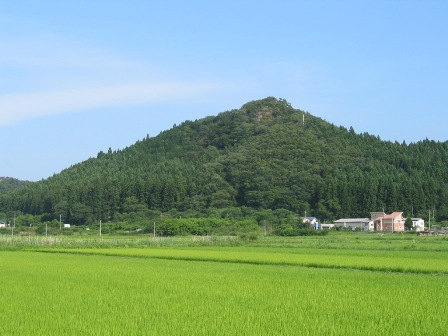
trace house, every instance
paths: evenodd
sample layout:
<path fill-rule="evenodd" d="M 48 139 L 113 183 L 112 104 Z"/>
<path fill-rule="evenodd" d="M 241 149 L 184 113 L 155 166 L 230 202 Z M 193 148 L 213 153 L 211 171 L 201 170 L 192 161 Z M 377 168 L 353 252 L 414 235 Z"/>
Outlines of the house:
<path fill-rule="evenodd" d="M 343 218 L 334 222 L 334 227 L 338 227 L 351 228 L 352 230 L 359 229 L 363 231 L 373 231 L 374 229 L 374 225 L 373 221 L 367 218 Z"/>
<path fill-rule="evenodd" d="M 310 228 L 315 229 L 319 229 L 319 225 L 318 221 L 316 217 L 301 217 L 302 222 L 305 223 L 309 223 L 310 227 Z"/>
<path fill-rule="evenodd" d="M 6 222 L 0 222 L 0 228 L 5 228 L 7 226 Z"/>
<path fill-rule="evenodd" d="M 423 219 L 421 218 L 411 218 L 413 223 L 413 230 L 417 232 L 420 232 L 425 230 L 425 223 Z"/>
<path fill-rule="evenodd" d="M 403 212 L 394 212 L 388 215 L 383 212 L 371 212 L 371 220 L 373 220 L 374 226 L 374 231 L 402 232 L 405 230 L 405 219 L 403 216 Z"/>
<path fill-rule="evenodd" d="M 64 224 L 64 228 L 69 228 L 72 226 L 69 224 Z"/>

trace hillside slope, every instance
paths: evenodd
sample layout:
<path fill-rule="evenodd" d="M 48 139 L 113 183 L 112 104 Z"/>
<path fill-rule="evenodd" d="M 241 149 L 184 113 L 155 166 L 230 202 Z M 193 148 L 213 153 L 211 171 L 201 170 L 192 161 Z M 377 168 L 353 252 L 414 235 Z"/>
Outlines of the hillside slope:
<path fill-rule="evenodd" d="M 7 177 L 0 177 L 0 193 L 3 192 L 16 189 L 22 187 L 27 184 L 31 182 L 27 181 L 22 181 L 15 178 Z"/>
<path fill-rule="evenodd" d="M 368 212 L 382 209 L 386 211 L 399 210 L 424 216 L 430 208 L 434 208 L 439 219 L 448 219 L 448 144 L 425 140 L 411 145 L 381 141 L 378 137 L 367 134 L 356 134 L 353 129 L 338 127 L 293 107 L 285 100 L 270 97 L 250 102 L 237 109 L 194 121 L 187 121 L 152 138 L 148 137 L 123 150 L 104 153 L 73 166 L 50 178 L 7 193 L 0 195 L 0 212 L 17 210 L 32 214 L 48 214 L 56 219 L 61 213 L 68 221 L 82 223 L 100 219 L 113 221 L 120 213 L 147 209 L 207 212 L 214 208 L 248 207 L 259 209 L 286 209 L 316 215 L 320 220 L 349 216 L 368 216 Z"/>

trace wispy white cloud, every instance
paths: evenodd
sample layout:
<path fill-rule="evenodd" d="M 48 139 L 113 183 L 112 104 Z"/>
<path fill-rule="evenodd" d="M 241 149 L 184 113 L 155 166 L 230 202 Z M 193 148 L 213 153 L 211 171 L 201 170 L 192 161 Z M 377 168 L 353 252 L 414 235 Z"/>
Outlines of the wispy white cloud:
<path fill-rule="evenodd" d="M 151 104 L 156 102 L 194 99 L 224 89 L 224 85 L 212 80 L 192 78 L 182 79 L 174 74 L 168 69 L 162 69 L 149 60 L 134 59 L 91 44 L 85 41 L 75 41 L 51 35 L 41 35 L 0 40 L 0 73 L 8 74 L 9 79 L 0 83 L 0 125 L 7 125 L 38 117 L 65 113 L 131 105 Z"/>
<path fill-rule="evenodd" d="M 16 39 L 2 39 L 0 42 L 0 59 L 2 66 L 12 66 L 28 68 L 45 68 L 50 69 L 63 67 L 93 69 L 112 67 L 117 68 L 126 68 L 138 66 L 138 62 L 114 55 L 112 52 L 84 41 L 70 41 L 53 36 L 41 36 L 34 37 L 20 37 Z"/>
<path fill-rule="evenodd" d="M 33 118 L 70 112 L 127 105 L 146 104 L 164 101 L 170 101 L 188 99 L 209 93 L 218 89 L 219 85 L 208 83 L 140 83 L 133 84 L 96 87 L 65 90 L 59 90 L 25 93 L 16 93 L 0 96 L 0 125 L 4 125 L 16 123 Z"/>

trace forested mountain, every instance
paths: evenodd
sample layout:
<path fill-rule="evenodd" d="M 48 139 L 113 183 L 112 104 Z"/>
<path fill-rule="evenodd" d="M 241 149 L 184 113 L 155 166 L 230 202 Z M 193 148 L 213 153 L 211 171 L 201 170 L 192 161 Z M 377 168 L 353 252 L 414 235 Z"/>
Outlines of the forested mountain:
<path fill-rule="evenodd" d="M 23 186 L 31 182 L 26 181 L 22 181 L 14 178 L 8 177 L 0 177 L 0 193 L 6 191 L 11 190 L 22 187 Z"/>
<path fill-rule="evenodd" d="M 382 141 L 379 137 L 367 134 L 356 134 L 352 128 L 338 127 L 302 111 L 291 107 L 287 101 L 270 97 L 265 99 L 247 103 L 239 109 L 194 121 L 186 121 L 152 138 L 148 137 L 123 150 L 100 152 L 96 158 L 91 158 L 45 180 L 31 184 L 19 189 L 0 194 L 0 212 L 19 211 L 30 214 L 44 214 L 48 217 L 58 218 L 61 213 L 68 222 L 87 223 L 101 219 L 112 221 L 121 214 L 151 209 L 163 211 L 206 213 L 214 209 L 283 209 L 315 216 L 322 220 L 343 217 L 367 217 L 370 211 L 405 211 L 407 215 L 424 216 L 433 208 L 439 220 L 448 219 L 448 144 L 426 140 L 410 144 Z"/>

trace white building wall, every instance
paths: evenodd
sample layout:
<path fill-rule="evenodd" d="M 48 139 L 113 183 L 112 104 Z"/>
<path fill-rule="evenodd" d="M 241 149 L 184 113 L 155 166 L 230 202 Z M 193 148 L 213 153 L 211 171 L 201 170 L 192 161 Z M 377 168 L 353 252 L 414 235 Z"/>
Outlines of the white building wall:
<path fill-rule="evenodd" d="M 413 226 L 413 230 L 417 232 L 424 231 L 425 229 L 425 223 L 423 219 L 419 218 L 412 218 Z"/>

